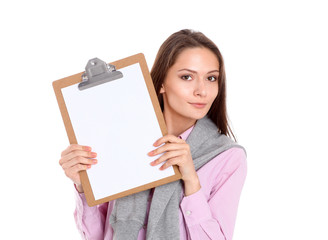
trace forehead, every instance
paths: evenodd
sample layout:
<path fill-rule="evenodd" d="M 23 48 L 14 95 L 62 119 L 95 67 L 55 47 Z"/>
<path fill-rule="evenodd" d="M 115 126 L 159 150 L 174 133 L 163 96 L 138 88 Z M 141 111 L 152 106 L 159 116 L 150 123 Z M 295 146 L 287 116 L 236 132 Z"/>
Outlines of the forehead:
<path fill-rule="evenodd" d="M 207 48 L 202 47 L 198 47 L 196 48 L 189 48 L 185 49 L 178 55 L 176 60 L 173 66 L 171 67 L 192 67 L 192 66 L 197 68 L 201 67 L 212 68 L 212 70 L 219 69 L 219 63 L 218 58 L 212 51 Z"/>

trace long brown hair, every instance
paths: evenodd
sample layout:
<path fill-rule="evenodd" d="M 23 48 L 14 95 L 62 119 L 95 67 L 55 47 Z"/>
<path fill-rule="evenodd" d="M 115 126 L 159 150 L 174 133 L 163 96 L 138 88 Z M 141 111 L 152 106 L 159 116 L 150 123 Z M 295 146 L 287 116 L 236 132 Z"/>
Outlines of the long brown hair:
<path fill-rule="evenodd" d="M 217 126 L 220 133 L 227 135 L 236 139 L 229 125 L 226 107 L 226 78 L 223 58 L 217 46 L 201 32 L 196 32 L 188 29 L 184 29 L 173 34 L 162 44 L 158 52 L 153 66 L 151 71 L 151 75 L 154 85 L 160 104 L 162 111 L 164 110 L 163 96 L 160 92 L 161 87 L 166 77 L 168 70 L 175 62 L 179 54 L 184 50 L 188 48 L 204 47 L 212 51 L 217 57 L 219 64 L 219 77 L 218 82 L 219 88 L 219 92 L 210 109 L 207 115 Z"/>

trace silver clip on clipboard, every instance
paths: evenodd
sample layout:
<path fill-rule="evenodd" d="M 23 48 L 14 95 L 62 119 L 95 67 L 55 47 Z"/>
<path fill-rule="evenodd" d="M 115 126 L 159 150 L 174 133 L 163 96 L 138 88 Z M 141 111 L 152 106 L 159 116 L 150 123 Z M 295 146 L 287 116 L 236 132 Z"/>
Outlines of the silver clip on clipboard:
<path fill-rule="evenodd" d="M 97 58 L 94 58 L 89 60 L 85 68 L 85 73 L 82 74 L 82 81 L 78 86 L 79 90 L 84 90 L 101 84 L 121 78 L 123 78 L 123 74 L 119 71 L 116 71 L 116 69 L 114 65 L 108 64 L 105 62 Z"/>

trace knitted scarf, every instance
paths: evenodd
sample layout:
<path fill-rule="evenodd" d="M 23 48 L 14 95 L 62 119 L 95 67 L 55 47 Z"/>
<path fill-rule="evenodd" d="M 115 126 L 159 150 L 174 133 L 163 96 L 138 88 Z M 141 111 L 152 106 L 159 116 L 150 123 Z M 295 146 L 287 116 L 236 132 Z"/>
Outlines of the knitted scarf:
<path fill-rule="evenodd" d="M 182 180 L 160 186 L 155 188 L 149 212 L 146 237 L 149 240 L 156 240 L 161 239 L 176 240 L 180 239 L 179 218 L 179 205 L 182 192 Z M 147 208 L 147 200 L 149 196 L 150 190 L 147 190 L 116 200 L 115 205 L 110 217 L 110 223 L 114 231 L 114 240 L 136 240 L 145 220 Z M 189 145 L 195 168 L 197 170 L 223 151 L 233 147 L 242 147 L 223 134 L 218 133 L 217 126 L 206 116 L 197 121 L 186 141 Z"/>

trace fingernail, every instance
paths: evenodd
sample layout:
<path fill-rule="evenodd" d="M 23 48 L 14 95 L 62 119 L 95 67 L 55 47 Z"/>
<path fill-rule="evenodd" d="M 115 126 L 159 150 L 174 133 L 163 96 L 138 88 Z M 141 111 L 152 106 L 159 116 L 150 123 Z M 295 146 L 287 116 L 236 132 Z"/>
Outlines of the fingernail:
<path fill-rule="evenodd" d="M 97 159 L 94 159 L 93 162 L 95 164 L 98 162 Z"/>
<path fill-rule="evenodd" d="M 156 146 L 158 141 L 161 139 L 157 139 L 154 143 L 153 146 Z"/>
<path fill-rule="evenodd" d="M 150 151 L 148 154 L 149 156 L 153 155 L 154 151 Z"/>
<path fill-rule="evenodd" d="M 96 157 L 97 155 L 97 153 L 93 152 L 91 154 L 92 157 Z"/>

